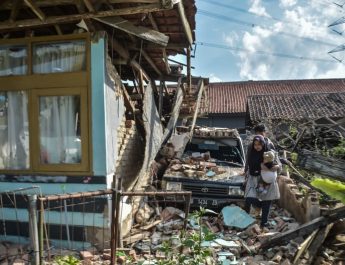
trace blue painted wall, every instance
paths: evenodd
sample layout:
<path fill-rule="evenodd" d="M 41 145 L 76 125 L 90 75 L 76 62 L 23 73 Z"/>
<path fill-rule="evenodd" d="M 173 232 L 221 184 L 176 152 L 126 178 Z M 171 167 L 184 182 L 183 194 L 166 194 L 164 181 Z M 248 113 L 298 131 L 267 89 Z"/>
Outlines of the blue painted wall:
<path fill-rule="evenodd" d="M 92 87 L 91 92 L 91 100 L 92 104 L 91 108 L 92 112 L 92 133 L 93 155 L 92 153 L 93 161 L 93 171 L 94 175 L 101 175 L 106 176 L 107 172 L 106 167 L 106 143 L 105 128 L 106 124 L 105 109 L 105 54 L 106 50 L 104 38 L 100 38 L 97 42 L 91 42 L 91 83 Z"/>

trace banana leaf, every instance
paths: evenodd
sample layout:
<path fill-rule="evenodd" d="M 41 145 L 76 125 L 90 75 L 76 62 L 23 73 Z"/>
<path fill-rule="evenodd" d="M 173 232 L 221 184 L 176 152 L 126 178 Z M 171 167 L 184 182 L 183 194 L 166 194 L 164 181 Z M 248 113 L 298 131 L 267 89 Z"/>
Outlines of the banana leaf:
<path fill-rule="evenodd" d="M 345 184 L 339 181 L 329 180 L 331 179 L 315 178 L 311 183 L 313 186 L 323 191 L 328 195 L 333 198 L 339 200 L 343 203 L 345 204 Z"/>

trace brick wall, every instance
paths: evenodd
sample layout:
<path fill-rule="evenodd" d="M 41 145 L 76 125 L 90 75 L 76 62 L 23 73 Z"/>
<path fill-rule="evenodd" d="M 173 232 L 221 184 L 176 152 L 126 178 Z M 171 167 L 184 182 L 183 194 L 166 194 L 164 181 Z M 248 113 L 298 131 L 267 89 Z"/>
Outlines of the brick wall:
<path fill-rule="evenodd" d="M 126 190 L 136 178 L 142 165 L 143 161 L 144 147 L 144 143 L 136 127 L 134 120 L 125 120 L 124 118 L 121 124 L 118 129 L 118 159 L 116 162 L 116 175 L 121 177 L 122 181 L 123 189 Z"/>

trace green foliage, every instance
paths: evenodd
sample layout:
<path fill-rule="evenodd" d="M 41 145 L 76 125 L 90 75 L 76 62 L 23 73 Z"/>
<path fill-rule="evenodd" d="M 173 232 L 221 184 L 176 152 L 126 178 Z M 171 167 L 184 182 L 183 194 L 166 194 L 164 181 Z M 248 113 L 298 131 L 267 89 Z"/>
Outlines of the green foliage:
<path fill-rule="evenodd" d="M 298 132 L 297 128 L 293 125 L 291 124 L 289 128 L 289 133 L 291 137 L 295 139 L 297 137 L 298 133 Z"/>
<path fill-rule="evenodd" d="M 296 164 L 297 163 L 298 155 L 297 153 L 292 153 L 290 154 L 293 165 L 294 164 Z"/>
<path fill-rule="evenodd" d="M 60 265 L 80 265 L 81 263 L 81 261 L 75 257 L 71 255 L 67 255 L 69 256 L 61 256 L 55 257 L 53 264 Z"/>
<path fill-rule="evenodd" d="M 345 141 L 343 138 L 342 140 L 339 144 L 338 146 L 334 147 L 329 151 L 332 156 L 337 158 L 344 159 L 345 157 Z"/>
<path fill-rule="evenodd" d="M 337 181 L 329 180 L 331 179 L 315 178 L 311 183 L 314 187 L 318 188 L 323 191 L 328 195 L 331 197 L 341 201 L 341 202 L 345 204 L 345 184 L 341 182 Z"/>
<path fill-rule="evenodd" d="M 216 237 L 207 227 L 202 224 L 201 220 L 203 216 L 207 213 L 207 210 L 201 207 L 199 211 L 195 211 L 191 214 L 190 218 L 195 221 L 196 226 L 200 227 L 200 230 L 195 230 L 180 237 L 181 244 L 178 249 L 174 249 L 170 241 L 163 242 L 162 246 L 160 250 L 165 254 L 165 259 L 157 261 L 157 265 L 201 265 L 206 264 L 206 260 L 212 256 L 211 250 L 207 248 L 202 246 L 202 242 L 207 241 L 213 241 Z M 189 248 L 189 253 L 185 254 L 181 253 L 183 248 Z"/>

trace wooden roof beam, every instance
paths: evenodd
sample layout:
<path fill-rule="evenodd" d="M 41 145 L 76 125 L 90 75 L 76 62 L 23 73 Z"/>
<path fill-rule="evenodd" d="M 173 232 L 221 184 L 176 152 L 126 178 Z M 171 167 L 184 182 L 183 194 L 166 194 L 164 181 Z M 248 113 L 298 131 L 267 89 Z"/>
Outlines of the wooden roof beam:
<path fill-rule="evenodd" d="M 32 10 L 41 21 L 44 21 L 46 18 L 45 14 L 42 11 L 33 0 L 24 0 L 25 4 Z"/>
<path fill-rule="evenodd" d="M 145 50 L 141 50 L 141 52 L 143 56 L 150 65 L 159 76 L 163 75 L 162 74 L 161 72 L 156 65 L 152 59 Z"/>
<path fill-rule="evenodd" d="M 73 4 L 73 1 L 69 0 L 40 0 L 35 4 L 39 7 L 45 7 L 58 6 L 69 5 Z M 159 3 L 161 2 L 158 0 L 107 0 L 109 4 L 128 3 L 146 4 Z M 0 10 L 8 10 L 12 9 L 14 4 L 12 0 L 1 0 L 0 5 Z"/>
<path fill-rule="evenodd" d="M 89 1 L 91 0 L 83 0 L 83 1 L 85 5 L 89 11 L 90 12 L 92 13 L 96 11 L 95 10 L 91 2 Z"/>
<path fill-rule="evenodd" d="M 54 25 L 54 27 L 56 31 L 57 34 L 59 35 L 63 35 L 63 33 L 60 26 L 58 25 Z"/>
<path fill-rule="evenodd" d="M 20 8 L 22 4 L 22 0 L 15 0 L 14 2 L 13 0 L 13 5 L 10 16 L 10 22 L 14 22 L 16 19 Z"/>
<path fill-rule="evenodd" d="M 101 17 L 116 16 L 129 15 L 133 14 L 144 13 L 160 11 L 173 8 L 171 6 L 167 7 L 163 6 L 159 3 L 155 3 L 153 4 L 148 4 L 132 7 L 123 8 L 105 11 L 101 11 L 94 13 L 77 14 L 60 16 L 48 17 L 44 20 L 38 19 L 29 19 L 17 21 L 12 23 L 4 22 L 0 23 L 0 31 L 8 30 L 19 29 L 41 26 L 52 25 L 57 24 L 68 23 L 82 20 L 83 19 L 99 18 Z M 33 1 L 31 0 L 24 0 L 27 1 Z"/>
<path fill-rule="evenodd" d="M 169 40 L 169 37 L 164 34 L 163 34 L 158 31 L 154 30 L 141 26 L 136 26 L 132 23 L 120 17 L 107 17 L 103 18 L 93 18 L 96 20 L 100 22 L 120 30 L 125 32 L 131 35 L 133 35 L 145 40 L 155 43 L 162 46 L 166 46 Z"/>
<path fill-rule="evenodd" d="M 166 49 L 165 49 L 162 51 L 163 55 L 163 61 L 165 65 L 167 74 L 170 74 L 171 72 L 171 70 L 170 65 L 168 61 L 168 57 L 166 51 Z"/>
<path fill-rule="evenodd" d="M 162 57 L 163 57 L 162 59 L 165 65 L 167 74 L 170 74 L 171 70 L 170 66 L 168 62 L 168 59 L 165 47 L 163 50 L 162 48 Z M 148 17 L 153 28 L 157 31 L 159 31 L 158 25 L 157 24 L 152 14 L 150 13 L 149 12 Z"/>
<path fill-rule="evenodd" d="M 182 23 L 185 34 L 190 46 L 193 44 L 193 36 L 192 31 L 187 18 L 184 7 L 183 2 L 182 0 L 178 3 L 178 10 Z"/>

